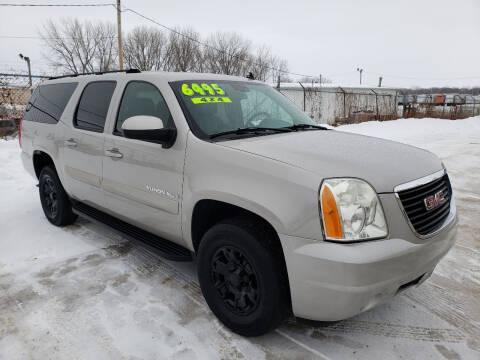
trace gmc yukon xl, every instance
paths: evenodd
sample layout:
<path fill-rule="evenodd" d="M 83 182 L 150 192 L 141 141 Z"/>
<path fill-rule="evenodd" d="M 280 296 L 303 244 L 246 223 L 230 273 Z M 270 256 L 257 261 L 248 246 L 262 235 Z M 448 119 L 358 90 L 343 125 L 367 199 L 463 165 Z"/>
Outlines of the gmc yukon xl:
<path fill-rule="evenodd" d="M 419 285 L 431 275 L 436 265 L 454 244 L 456 228 L 456 208 L 447 172 L 439 158 L 427 151 L 399 143 L 327 129 L 315 123 L 280 93 L 268 85 L 244 78 L 208 74 L 129 71 L 56 78 L 46 81 L 34 91 L 24 113 L 20 138 L 24 167 L 38 180 L 40 199 L 46 218 L 57 227 L 71 224 L 80 215 L 99 221 L 157 250 L 167 258 L 181 261 L 195 259 L 202 292 L 213 313 L 231 330 L 247 336 L 257 336 L 272 330 L 288 316 L 325 321 L 341 320 L 368 310 L 410 287 Z"/>

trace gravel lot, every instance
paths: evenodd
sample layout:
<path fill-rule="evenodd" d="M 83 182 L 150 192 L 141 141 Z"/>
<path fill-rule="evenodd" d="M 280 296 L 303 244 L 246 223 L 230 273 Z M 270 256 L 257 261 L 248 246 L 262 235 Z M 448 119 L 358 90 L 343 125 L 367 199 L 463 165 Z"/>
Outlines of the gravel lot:
<path fill-rule="evenodd" d="M 34 180 L 21 167 L 17 141 L 0 141 L 0 359 L 260 359 L 343 359 L 347 358 L 366 359 L 379 358 L 480 359 L 480 212 L 480 117 L 463 120 L 407 119 L 380 123 L 374 122 L 345 126 L 338 129 L 392 139 L 428 149 L 441 157 L 449 171 L 455 193 L 459 217 L 459 231 L 456 245 L 437 267 L 432 277 L 420 287 L 411 289 L 381 306 L 346 321 L 315 327 L 289 320 L 277 330 L 263 337 L 251 339 L 239 337 L 221 325 L 211 313 L 202 297 L 195 275 L 195 264 L 169 262 L 138 245 L 133 245 L 107 228 L 81 219 L 75 225 L 55 229 L 43 216 Z"/>

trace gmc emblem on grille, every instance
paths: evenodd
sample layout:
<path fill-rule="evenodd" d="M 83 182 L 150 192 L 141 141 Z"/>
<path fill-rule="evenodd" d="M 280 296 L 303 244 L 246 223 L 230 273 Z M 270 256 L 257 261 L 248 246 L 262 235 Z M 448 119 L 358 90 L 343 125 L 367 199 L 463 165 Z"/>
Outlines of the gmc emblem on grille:
<path fill-rule="evenodd" d="M 426 198 L 424 200 L 425 207 L 427 211 L 429 211 L 446 202 L 443 191 L 439 191 L 433 195 L 429 196 Z"/>

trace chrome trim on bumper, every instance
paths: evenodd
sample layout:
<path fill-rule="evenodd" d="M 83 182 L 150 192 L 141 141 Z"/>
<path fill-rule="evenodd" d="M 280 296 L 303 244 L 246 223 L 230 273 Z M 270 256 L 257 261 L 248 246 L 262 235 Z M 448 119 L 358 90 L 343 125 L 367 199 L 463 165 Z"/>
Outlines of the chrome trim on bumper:
<path fill-rule="evenodd" d="M 450 202 L 450 211 L 448 216 L 445 220 L 441 227 L 433 232 L 425 235 L 420 234 L 416 231 L 409 218 L 404 208 L 400 198 L 398 192 L 406 190 L 427 184 L 443 176 L 447 173 L 445 168 L 434 173 L 418 179 L 405 183 L 398 185 L 394 187 L 394 193 L 401 210 L 404 215 L 409 226 L 417 238 L 426 239 L 435 236 L 441 232 L 451 224 L 454 220 L 456 216 L 456 209 L 455 200 L 453 194 L 453 187 Z"/>

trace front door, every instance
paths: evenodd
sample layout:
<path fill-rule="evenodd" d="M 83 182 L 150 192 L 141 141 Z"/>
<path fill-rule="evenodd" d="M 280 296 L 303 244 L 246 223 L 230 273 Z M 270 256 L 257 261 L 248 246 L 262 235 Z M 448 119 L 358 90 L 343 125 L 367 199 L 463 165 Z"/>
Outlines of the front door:
<path fill-rule="evenodd" d="M 104 136 L 103 131 L 113 93 L 116 86 L 116 81 L 89 82 L 84 88 L 78 104 L 73 116 L 73 126 L 64 126 L 60 136 L 61 142 L 60 146 L 64 173 L 66 177 L 67 191 L 75 198 L 86 203 L 103 207 L 103 192 L 101 188 L 102 174 L 102 163 L 104 155 Z"/>
<path fill-rule="evenodd" d="M 161 144 L 124 138 L 121 128 L 122 124 L 127 118 L 138 115 L 148 115 L 158 117 L 163 121 L 164 127 L 175 127 L 174 123 L 167 105 L 159 89 L 153 84 L 143 81 L 130 81 L 125 88 L 114 124 L 113 132 L 105 135 L 105 156 L 103 162 L 103 186 L 105 197 L 106 207 L 114 215 L 129 223 L 140 227 L 155 234 L 173 241 L 181 242 L 180 200 L 181 196 L 183 172 L 184 148 L 177 143 L 173 147 L 166 149 L 162 148 Z"/>

